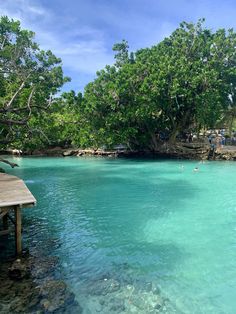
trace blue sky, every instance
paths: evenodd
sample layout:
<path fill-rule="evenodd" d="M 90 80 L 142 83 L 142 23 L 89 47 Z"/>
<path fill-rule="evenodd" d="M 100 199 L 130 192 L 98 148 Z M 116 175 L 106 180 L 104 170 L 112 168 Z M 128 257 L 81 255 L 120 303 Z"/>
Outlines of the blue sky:
<path fill-rule="evenodd" d="M 113 53 L 112 48 L 113 44 L 124 39 L 128 40 L 131 50 L 154 45 L 172 32 L 182 20 L 196 22 L 199 18 L 206 17 L 206 27 L 214 29 L 222 27 L 227 28 L 236 27 L 236 0 L 138 0 L 24 0 L 0 0 L 0 15 L 5 15 L 20 20 L 24 28 L 30 29 L 36 32 L 36 40 L 43 49 L 51 49 L 57 56 L 62 58 L 64 73 L 72 78 L 71 82 L 66 84 L 65 90 L 73 89 L 77 91 L 83 91 L 84 86 L 90 81 L 94 79 L 96 71 L 113 62 Z"/>

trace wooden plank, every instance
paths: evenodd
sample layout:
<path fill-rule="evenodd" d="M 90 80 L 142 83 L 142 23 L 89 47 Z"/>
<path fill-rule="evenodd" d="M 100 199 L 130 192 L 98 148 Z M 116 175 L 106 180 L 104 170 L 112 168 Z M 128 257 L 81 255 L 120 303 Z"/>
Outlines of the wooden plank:
<path fill-rule="evenodd" d="M 0 207 L 8 207 L 18 205 L 24 206 L 27 205 L 27 206 L 36 204 L 36 200 L 27 187 L 23 181 L 17 177 L 5 174 L 0 174 Z"/>
<path fill-rule="evenodd" d="M 4 215 L 2 219 L 3 223 L 3 230 L 7 230 L 8 228 L 8 218 L 6 214 L 5 217 Z"/>
<path fill-rule="evenodd" d="M 17 255 L 21 255 L 22 251 L 21 231 L 21 210 L 20 206 L 15 206 L 15 223 L 16 221 L 15 228 L 15 233 L 16 249 L 16 253 Z"/>
<path fill-rule="evenodd" d="M 9 234 L 10 233 L 10 229 L 8 229 L 0 231 L 0 236 L 4 236 Z"/>
<path fill-rule="evenodd" d="M 3 208 L 1 209 L 0 207 L 0 219 L 4 217 L 6 214 L 7 216 L 7 214 L 10 209 L 11 208 Z"/>
<path fill-rule="evenodd" d="M 11 216 L 7 215 L 9 210 L 14 208 L 15 218 L 15 232 L 16 254 L 21 256 L 22 251 L 21 228 L 22 228 L 21 213 L 21 207 L 28 207 L 36 204 L 36 200 L 22 180 L 14 176 L 9 175 L 0 173 L 0 218 L 3 218 L 3 228 L 4 230 L 0 232 L 0 235 L 5 235 L 9 233 L 8 226 L 8 217 L 12 221 Z"/>

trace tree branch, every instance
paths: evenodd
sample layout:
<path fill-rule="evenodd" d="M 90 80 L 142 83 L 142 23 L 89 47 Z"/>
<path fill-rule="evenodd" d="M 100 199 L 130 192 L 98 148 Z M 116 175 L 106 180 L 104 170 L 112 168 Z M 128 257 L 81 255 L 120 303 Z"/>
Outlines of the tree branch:
<path fill-rule="evenodd" d="M 35 89 L 35 87 L 33 87 L 28 99 L 27 106 L 29 110 L 29 115 L 28 116 L 30 117 L 32 111 L 31 107 L 32 108 L 30 105 L 32 99 Z"/>
<path fill-rule="evenodd" d="M 29 73 L 26 78 L 21 84 L 20 86 L 11 99 L 6 105 L 5 107 L 7 108 L 11 107 L 12 104 L 15 99 L 20 92 L 24 87 L 27 79 L 28 79 L 31 74 L 32 73 Z"/>
<path fill-rule="evenodd" d="M 27 105 L 26 107 L 17 108 L 1 109 L 0 108 L 0 113 L 16 113 L 22 111 L 27 111 L 29 109 Z M 43 110 L 47 110 L 48 108 L 48 106 L 42 107 L 44 106 L 33 105 L 29 107 L 33 108 L 37 108 Z"/>
<path fill-rule="evenodd" d="M 19 167 L 19 165 L 15 163 L 13 163 L 5 159 L 1 158 L 0 157 L 0 162 L 1 162 L 5 163 L 9 165 L 13 168 L 15 167 Z"/>
<path fill-rule="evenodd" d="M 8 120 L 0 120 L 0 124 L 9 125 L 25 125 L 27 124 L 27 120 L 22 120 L 18 121 L 10 119 L 6 119 Z"/>

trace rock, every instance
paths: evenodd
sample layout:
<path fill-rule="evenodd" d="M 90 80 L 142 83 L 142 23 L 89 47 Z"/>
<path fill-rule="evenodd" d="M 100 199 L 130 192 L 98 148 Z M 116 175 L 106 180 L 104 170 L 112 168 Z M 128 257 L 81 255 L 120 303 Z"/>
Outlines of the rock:
<path fill-rule="evenodd" d="M 35 149 L 37 150 L 33 150 L 31 153 L 31 155 L 38 156 L 46 156 L 45 152 L 42 150 Z"/>
<path fill-rule="evenodd" d="M 159 287 L 157 285 L 153 290 L 153 294 L 158 295 L 162 294 L 161 293 L 161 291 Z"/>
<path fill-rule="evenodd" d="M 121 312 L 125 311 L 125 309 L 124 300 L 120 298 L 113 298 L 110 300 L 110 304 L 111 302 L 112 304 L 110 308 L 110 311 Z"/>
<path fill-rule="evenodd" d="M 68 150 L 66 151 L 65 151 L 61 154 L 65 157 L 70 156 L 74 156 L 78 154 L 78 150 Z"/>
<path fill-rule="evenodd" d="M 140 295 L 133 295 L 130 299 L 130 304 L 131 302 L 134 306 L 140 310 L 146 309 L 145 308 L 145 303 L 144 298 L 140 297 Z"/>
<path fill-rule="evenodd" d="M 65 150 L 64 148 L 60 147 L 52 147 L 54 148 L 37 149 L 33 150 L 31 153 L 32 155 L 39 156 L 62 156 L 62 155 Z"/>
<path fill-rule="evenodd" d="M 31 261 L 32 265 L 32 273 L 35 278 L 40 279 L 44 278 L 48 276 L 53 273 L 56 267 L 57 262 L 58 264 L 58 259 L 59 258 L 51 256 L 53 257 L 37 258 L 36 258 Z"/>
<path fill-rule="evenodd" d="M 162 305 L 159 303 L 157 303 L 154 307 L 154 309 L 158 309 L 157 310 L 161 309 Z"/>
<path fill-rule="evenodd" d="M 196 159 L 200 160 L 205 159 L 203 160 L 208 159 L 208 158 L 211 148 L 209 143 L 179 143 L 172 144 L 168 143 L 164 143 L 163 145 L 160 145 L 155 153 L 158 155 L 161 155 L 166 157 L 170 157 L 188 159 Z"/>
<path fill-rule="evenodd" d="M 215 151 L 211 159 L 218 160 L 230 160 L 235 161 L 236 159 L 236 147 L 224 147 L 224 148 L 220 150 L 218 149 Z"/>
<path fill-rule="evenodd" d="M 148 282 L 144 284 L 144 289 L 148 292 L 152 291 L 152 282 Z"/>
<path fill-rule="evenodd" d="M 20 280 L 24 278 L 29 278 L 30 276 L 30 270 L 29 266 L 22 262 L 21 259 L 17 259 L 16 262 L 15 260 L 9 269 L 8 272 L 9 277 L 14 280 Z"/>
<path fill-rule="evenodd" d="M 88 288 L 87 286 L 87 291 L 92 295 L 107 295 L 108 293 L 112 293 L 119 290 L 120 288 L 120 283 L 116 280 L 112 279 L 108 279 L 104 278 L 105 279 L 98 280 L 90 284 Z"/>
<path fill-rule="evenodd" d="M 49 308 L 51 304 L 50 303 L 47 299 L 42 299 L 40 303 L 40 304 L 46 312 L 47 311 L 48 311 Z"/>
<path fill-rule="evenodd" d="M 57 280 L 48 280 L 50 281 L 46 281 L 40 288 L 40 294 L 43 296 L 47 296 L 47 298 L 52 299 L 56 296 L 61 295 L 63 295 L 65 292 L 67 287 L 65 283 L 63 281 Z"/>
<path fill-rule="evenodd" d="M 79 304 L 75 301 L 74 294 L 69 291 L 65 283 L 59 280 L 49 280 L 49 276 L 52 276 L 54 266 L 57 261 L 57 257 L 39 258 L 29 256 L 31 257 L 18 259 L 12 263 L 8 262 L 2 263 L 0 265 L 0 280 L 1 284 L 0 295 L 0 302 L 3 308 L 0 307 L 0 313 L 33 313 L 37 314 L 50 313 L 68 313 L 66 314 L 82 313 L 82 309 Z M 36 278 L 34 271 L 36 270 L 40 272 L 40 277 L 42 273 L 44 281 L 40 278 Z M 41 270 L 39 271 L 39 265 L 41 265 Z M 47 278 L 45 278 L 45 271 L 47 274 Z M 30 269 L 34 269 L 33 273 Z"/>
<path fill-rule="evenodd" d="M 99 302 L 102 306 L 103 305 L 105 304 L 105 300 L 101 299 L 100 298 Z"/>
<path fill-rule="evenodd" d="M 63 281 L 59 280 L 49 280 L 42 284 L 40 288 L 40 294 L 43 298 L 40 303 L 43 308 L 43 310 L 47 312 L 52 313 L 61 309 L 69 308 L 71 305 L 74 306 L 76 305 L 77 309 L 77 313 L 81 313 L 82 309 L 81 308 L 74 299 L 74 294 L 70 293 L 67 289 L 67 286 Z"/>

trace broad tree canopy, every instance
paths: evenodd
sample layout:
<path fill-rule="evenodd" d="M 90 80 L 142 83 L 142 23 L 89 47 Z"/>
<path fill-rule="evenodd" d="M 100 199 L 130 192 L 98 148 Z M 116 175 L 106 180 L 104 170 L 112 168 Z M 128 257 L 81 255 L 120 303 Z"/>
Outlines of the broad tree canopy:
<path fill-rule="evenodd" d="M 41 50 L 38 45 L 34 42 L 34 33 L 30 31 L 21 29 L 20 22 L 11 20 L 7 17 L 1 17 L 0 20 L 0 144 L 5 144 L 17 141 L 19 138 L 22 142 L 25 138 L 37 133 L 37 136 L 42 136 L 42 131 L 38 126 L 30 127 L 31 119 L 34 119 L 49 109 L 53 101 L 54 96 L 68 79 L 64 77 L 61 65 L 61 59 L 57 58 L 50 50 L 48 51 Z"/>
<path fill-rule="evenodd" d="M 235 105 L 236 53 L 236 35 L 233 30 L 226 31 L 222 29 L 214 32 L 203 27 L 204 20 L 199 20 L 197 24 L 183 22 L 170 36 L 151 48 L 142 49 L 132 54 L 128 54 L 128 45 L 126 41 L 114 46 L 116 63 L 112 66 L 108 66 L 97 74 L 97 78 L 86 86 L 84 97 L 84 114 L 87 118 L 87 125 L 90 143 L 98 146 L 104 143 L 111 145 L 122 143 L 132 147 L 153 149 L 157 148 L 158 132 L 163 131 L 169 134 L 169 141 L 175 141 L 176 135 L 185 130 L 193 129 L 197 131 L 203 128 L 212 127 L 220 120 L 225 113 L 236 113 L 233 109 Z"/>

